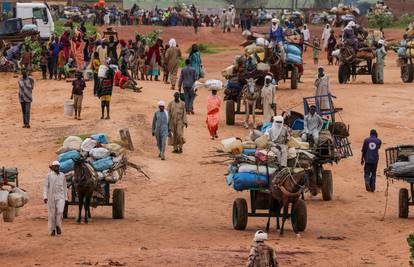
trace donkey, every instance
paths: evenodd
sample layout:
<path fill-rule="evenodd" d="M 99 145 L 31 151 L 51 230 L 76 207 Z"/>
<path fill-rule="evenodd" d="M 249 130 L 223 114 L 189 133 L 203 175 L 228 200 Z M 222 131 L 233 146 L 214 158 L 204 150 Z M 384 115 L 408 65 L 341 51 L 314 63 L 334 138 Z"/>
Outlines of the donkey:
<path fill-rule="evenodd" d="M 250 79 L 246 79 L 246 84 L 243 88 L 242 98 L 245 106 L 245 109 L 246 113 L 244 126 L 247 130 L 249 127 L 249 122 L 250 114 L 252 114 L 253 118 L 253 128 L 256 128 L 255 115 L 255 111 L 258 98 L 259 100 L 260 94 L 260 90 L 256 85 L 256 83 L 257 79 L 249 78 Z"/>
<path fill-rule="evenodd" d="M 296 174 L 292 174 L 289 168 L 284 168 L 279 172 L 272 177 L 271 178 L 270 188 L 272 199 L 273 209 L 276 213 L 277 221 L 277 229 L 280 230 L 280 235 L 283 235 L 284 231 L 284 226 L 285 222 L 289 216 L 289 204 L 294 205 L 301 195 L 303 198 L 303 193 L 305 186 L 305 175 L 306 175 L 304 171 Z M 279 222 L 282 207 L 283 209 L 282 226 Z M 267 232 L 269 230 L 270 222 L 270 215 L 266 227 Z M 295 233 L 299 233 L 297 229 L 293 229 Z M 268 212 L 271 213 L 271 208 Z"/>
<path fill-rule="evenodd" d="M 76 160 L 74 167 L 74 185 L 76 189 L 79 202 L 79 211 L 77 221 L 79 224 L 81 221 L 82 206 L 85 210 L 85 215 L 84 222 L 88 224 L 88 219 L 91 218 L 90 206 L 92 195 L 97 186 L 97 182 L 93 175 L 91 171 L 87 166 L 85 160 Z"/>

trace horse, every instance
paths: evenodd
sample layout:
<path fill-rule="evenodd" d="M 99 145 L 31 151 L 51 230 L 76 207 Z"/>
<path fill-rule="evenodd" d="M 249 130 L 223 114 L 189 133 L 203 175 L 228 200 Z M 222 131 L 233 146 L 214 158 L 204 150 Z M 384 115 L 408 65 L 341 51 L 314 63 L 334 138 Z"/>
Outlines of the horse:
<path fill-rule="evenodd" d="M 256 85 L 256 81 L 258 80 L 251 78 L 250 78 L 246 80 L 247 84 L 243 87 L 242 96 L 243 102 L 244 100 L 246 114 L 245 123 L 245 128 L 249 128 L 249 121 L 250 113 L 252 113 L 253 119 L 253 128 L 256 128 L 255 115 L 255 111 L 257 103 L 258 98 L 259 100 L 260 94 L 260 90 Z"/>
<path fill-rule="evenodd" d="M 77 221 L 79 224 L 81 221 L 82 206 L 85 210 L 85 215 L 84 222 L 88 224 L 88 219 L 91 218 L 90 206 L 92 195 L 97 186 L 97 182 L 93 175 L 91 170 L 88 168 L 87 163 L 83 160 L 76 160 L 74 167 L 74 185 L 76 189 L 79 202 L 79 211 Z"/>
<path fill-rule="evenodd" d="M 281 55 L 272 51 L 269 47 L 267 52 L 269 55 L 269 61 L 270 71 L 275 79 L 278 81 L 284 79 L 285 77 L 284 70 L 284 66 Z"/>
<path fill-rule="evenodd" d="M 289 204 L 292 204 L 292 211 L 295 204 L 299 199 L 302 194 L 303 198 L 303 192 L 306 186 L 305 183 L 305 177 L 306 173 L 304 171 L 295 174 L 291 173 L 290 169 L 286 167 L 279 172 L 275 173 L 271 178 L 270 187 L 273 205 L 269 211 L 270 214 L 272 212 L 272 208 L 276 212 L 277 222 L 277 229 L 280 230 L 280 235 L 283 235 L 284 231 L 284 225 L 286 220 L 289 216 Z M 279 221 L 281 214 L 281 209 L 283 208 L 282 224 L 281 227 Z M 267 232 L 269 230 L 270 222 L 270 215 L 266 227 Z M 294 232 L 297 233 L 300 231 L 294 227 Z"/>

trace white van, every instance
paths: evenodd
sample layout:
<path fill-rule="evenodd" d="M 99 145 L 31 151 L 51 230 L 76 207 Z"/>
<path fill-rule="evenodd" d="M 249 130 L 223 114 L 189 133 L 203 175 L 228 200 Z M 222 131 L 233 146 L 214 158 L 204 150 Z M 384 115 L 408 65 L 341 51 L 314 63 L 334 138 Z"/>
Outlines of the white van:
<path fill-rule="evenodd" d="M 21 18 L 22 20 L 29 19 L 35 19 L 41 39 L 49 39 L 53 34 L 55 29 L 53 20 L 50 12 L 47 6 L 43 3 L 16 3 L 16 18 Z"/>

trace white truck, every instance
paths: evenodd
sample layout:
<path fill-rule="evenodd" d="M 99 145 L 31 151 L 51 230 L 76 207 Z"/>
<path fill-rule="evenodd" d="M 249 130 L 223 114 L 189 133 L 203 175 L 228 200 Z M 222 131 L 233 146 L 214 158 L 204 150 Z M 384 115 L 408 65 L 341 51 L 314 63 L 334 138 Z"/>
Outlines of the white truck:
<path fill-rule="evenodd" d="M 35 20 L 40 37 L 42 40 L 49 39 L 53 34 L 55 29 L 53 20 L 49 9 L 46 4 L 42 3 L 16 3 L 16 18 L 19 18 L 23 20 L 31 19 Z"/>

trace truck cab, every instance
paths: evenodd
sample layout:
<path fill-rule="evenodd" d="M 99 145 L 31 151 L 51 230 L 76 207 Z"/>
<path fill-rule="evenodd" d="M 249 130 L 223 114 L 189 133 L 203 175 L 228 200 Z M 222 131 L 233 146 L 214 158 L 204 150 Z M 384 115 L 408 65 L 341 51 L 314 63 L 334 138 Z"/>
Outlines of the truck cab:
<path fill-rule="evenodd" d="M 50 11 L 47 6 L 43 3 L 16 3 L 16 18 L 19 18 L 23 20 L 28 19 L 32 19 L 36 22 L 41 39 L 49 39 L 53 34 L 55 29 L 53 20 Z"/>

